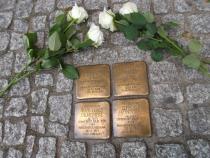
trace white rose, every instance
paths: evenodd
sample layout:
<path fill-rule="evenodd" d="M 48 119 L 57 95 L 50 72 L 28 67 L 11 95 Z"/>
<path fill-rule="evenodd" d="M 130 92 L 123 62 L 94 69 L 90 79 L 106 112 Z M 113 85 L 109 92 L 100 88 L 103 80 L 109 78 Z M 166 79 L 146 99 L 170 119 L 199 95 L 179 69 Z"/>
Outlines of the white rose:
<path fill-rule="evenodd" d="M 102 12 L 100 12 L 99 17 L 99 23 L 102 27 L 106 29 L 110 29 L 111 32 L 112 30 L 112 32 L 116 30 L 116 29 L 113 19 L 115 15 L 111 10 L 109 10 L 107 11 L 104 7 L 104 11 Z"/>
<path fill-rule="evenodd" d="M 68 20 L 72 19 L 71 18 L 76 20 L 77 25 L 78 24 L 86 20 L 88 17 L 87 11 L 82 7 L 78 7 L 76 3 L 75 6 L 73 6 L 72 10 L 69 11 L 68 16 Z"/>
<path fill-rule="evenodd" d="M 100 26 L 97 26 L 93 23 L 92 23 L 89 30 L 87 34 L 88 38 L 92 40 L 94 42 L 94 46 L 97 47 L 101 45 L 103 43 L 104 39 L 103 33 L 101 31 L 99 27 Z"/>
<path fill-rule="evenodd" d="M 137 12 L 138 12 L 138 9 L 135 3 L 130 2 L 126 2 L 128 3 L 125 3 L 119 11 L 119 13 L 123 15 L 132 13 Z"/>

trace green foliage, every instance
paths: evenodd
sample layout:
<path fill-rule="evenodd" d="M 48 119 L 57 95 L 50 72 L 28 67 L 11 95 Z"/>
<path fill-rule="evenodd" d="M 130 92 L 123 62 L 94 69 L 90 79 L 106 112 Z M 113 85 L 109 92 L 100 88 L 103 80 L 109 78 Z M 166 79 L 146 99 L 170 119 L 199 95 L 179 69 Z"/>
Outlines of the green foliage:
<path fill-rule="evenodd" d="M 149 50 L 153 50 L 159 48 L 163 48 L 164 46 L 165 45 L 161 42 L 157 40 L 153 39 L 146 38 L 141 40 L 137 43 L 138 48 L 146 51 Z"/>
<path fill-rule="evenodd" d="M 155 19 L 153 14 L 149 12 L 145 12 L 144 14 L 143 12 L 143 15 L 148 23 L 153 23 Z"/>
<path fill-rule="evenodd" d="M 26 33 L 23 37 L 23 41 L 25 49 L 33 48 L 35 43 L 37 42 L 37 33 L 33 32 L 30 32 Z"/>
<path fill-rule="evenodd" d="M 196 40 L 191 40 L 188 46 L 190 51 L 191 52 L 197 54 L 199 54 L 201 52 L 202 48 L 202 46 L 200 42 Z"/>
<path fill-rule="evenodd" d="M 49 48 L 51 51 L 58 51 L 61 47 L 62 45 L 59 34 L 56 30 L 49 38 L 48 42 Z"/>
<path fill-rule="evenodd" d="M 70 79 L 78 79 L 79 78 L 79 74 L 77 70 L 73 65 L 66 64 L 62 66 L 62 71 L 65 77 L 66 77 Z"/>
<path fill-rule="evenodd" d="M 182 61 L 184 65 L 185 65 L 191 68 L 198 69 L 200 66 L 201 62 L 197 55 L 193 54 L 189 54 L 191 55 L 186 55 L 188 56 L 184 57 Z"/>
<path fill-rule="evenodd" d="M 143 15 L 139 13 L 133 13 L 125 15 L 126 19 L 133 24 L 139 26 L 143 26 L 147 24 L 147 22 L 144 16 L 145 15 Z"/>
<path fill-rule="evenodd" d="M 164 57 L 163 52 L 162 50 L 158 49 L 154 50 L 151 52 L 151 57 L 154 61 L 158 62 L 163 60 Z"/>
<path fill-rule="evenodd" d="M 41 65 L 42 69 L 48 69 L 57 67 L 60 63 L 58 59 L 59 58 L 53 57 L 49 57 L 51 58 L 43 59 Z"/>

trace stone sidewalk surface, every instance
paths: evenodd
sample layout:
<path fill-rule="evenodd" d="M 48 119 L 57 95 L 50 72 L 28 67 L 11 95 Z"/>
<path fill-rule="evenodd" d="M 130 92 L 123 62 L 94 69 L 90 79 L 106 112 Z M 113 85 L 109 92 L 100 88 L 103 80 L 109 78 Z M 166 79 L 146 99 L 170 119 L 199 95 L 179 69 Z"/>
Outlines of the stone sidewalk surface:
<path fill-rule="evenodd" d="M 106 40 L 103 46 L 98 49 L 89 49 L 66 58 L 66 62 L 73 63 L 77 65 L 100 64 L 102 63 L 111 64 L 119 62 L 143 60 L 147 62 L 149 71 L 151 112 L 153 135 L 149 138 L 114 138 L 113 136 L 108 140 L 76 140 L 73 138 L 74 98 L 74 82 L 66 79 L 62 74 L 56 71 L 46 71 L 23 80 L 19 83 L 9 92 L 5 98 L 0 98 L 0 157 L 13 158 L 29 157 L 46 158 L 60 157 L 65 158 L 113 158 L 117 157 L 126 158 L 186 158 L 190 157 L 201 158 L 210 158 L 210 79 L 206 78 L 194 71 L 183 67 L 176 59 L 170 58 L 163 62 L 155 63 L 150 59 L 148 52 L 144 52 L 137 49 L 132 43 L 128 41 L 119 33 L 110 34 L 104 30 L 106 36 Z M 0 0 L 0 88 L 4 87 L 8 82 L 9 77 L 13 74 L 20 71 L 26 60 L 26 54 L 23 48 L 22 35 L 29 30 L 38 32 L 39 41 L 38 44 L 41 48 L 45 45 L 48 32 L 47 29 L 52 23 L 54 17 L 58 11 L 69 7 L 75 2 L 72 0 Z M 210 4 L 203 0 L 131 0 L 136 3 L 141 10 L 154 12 L 157 18 L 162 21 L 177 20 L 180 24 L 180 28 L 170 33 L 183 45 L 187 44 L 188 40 L 180 36 L 184 33 L 193 33 L 194 36 L 201 40 L 204 45 L 202 55 L 205 57 L 210 57 Z M 88 23 L 92 21 L 98 23 L 98 12 L 104 7 L 111 7 L 116 12 L 126 0 L 77 0 L 77 3 L 83 5 L 87 9 L 91 16 Z"/>

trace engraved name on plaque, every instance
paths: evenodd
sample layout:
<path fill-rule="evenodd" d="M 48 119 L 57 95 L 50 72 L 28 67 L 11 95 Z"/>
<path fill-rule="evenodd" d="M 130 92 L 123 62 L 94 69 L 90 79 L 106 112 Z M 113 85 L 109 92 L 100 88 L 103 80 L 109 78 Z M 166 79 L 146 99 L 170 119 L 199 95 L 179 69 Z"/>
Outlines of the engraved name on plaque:
<path fill-rule="evenodd" d="M 127 63 L 122 63 L 114 64 L 113 67 L 113 78 L 114 92 L 114 96 L 121 96 L 140 95 L 148 95 L 149 91 L 148 84 L 147 70 L 146 63 L 144 62 L 129 62 Z"/>
<path fill-rule="evenodd" d="M 77 99 L 99 98 L 106 98 L 110 97 L 110 70 L 108 65 L 92 65 L 88 66 L 83 66 L 78 68 L 80 76 L 81 77 L 77 80 L 76 81 L 76 95 Z"/>
<path fill-rule="evenodd" d="M 151 136 L 151 128 L 150 119 L 149 104 L 147 99 L 129 99 L 125 100 L 115 100 L 113 103 L 112 109 L 113 113 L 113 131 L 114 137 L 130 137 L 147 136 Z"/>
<path fill-rule="evenodd" d="M 110 106 L 108 102 L 83 102 L 81 103 L 77 103 L 75 106 L 75 121 L 74 132 L 75 138 L 88 139 L 108 139 L 110 135 Z"/>

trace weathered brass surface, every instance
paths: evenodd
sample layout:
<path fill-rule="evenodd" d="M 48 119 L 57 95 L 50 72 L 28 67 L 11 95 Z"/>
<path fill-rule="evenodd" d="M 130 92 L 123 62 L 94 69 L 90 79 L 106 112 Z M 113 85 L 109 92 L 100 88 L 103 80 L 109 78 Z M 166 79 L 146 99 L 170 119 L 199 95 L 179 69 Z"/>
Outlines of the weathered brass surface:
<path fill-rule="evenodd" d="M 147 70 L 146 63 L 144 62 L 130 62 L 128 63 L 122 63 L 114 64 L 113 67 L 113 78 L 114 92 L 114 96 L 121 96 L 140 95 L 148 95 L 149 91 L 148 84 Z"/>
<path fill-rule="evenodd" d="M 112 109 L 113 113 L 112 112 L 113 118 L 113 132 L 115 137 L 128 137 L 147 136 L 151 136 L 151 126 L 150 119 L 149 104 L 147 99 L 129 99 L 125 100 L 115 100 L 113 103 Z"/>
<path fill-rule="evenodd" d="M 108 139 L 110 135 L 110 106 L 108 102 L 84 102 L 82 103 L 77 103 L 75 106 L 75 119 L 74 132 L 75 138 L 88 139 Z"/>
<path fill-rule="evenodd" d="M 76 95 L 78 99 L 98 98 L 106 98 L 110 97 L 110 70 L 108 65 L 92 65 L 88 66 L 83 66 L 78 68 L 80 76 L 81 77 L 77 80 L 76 81 Z"/>

